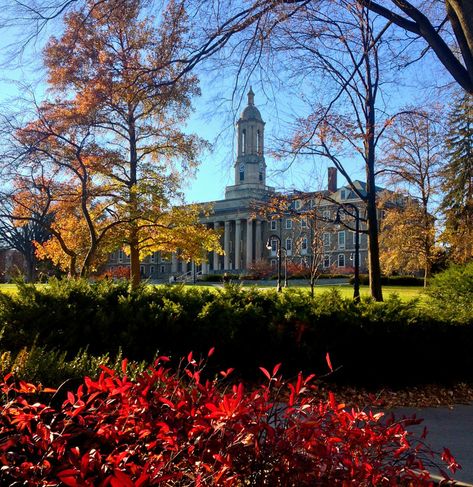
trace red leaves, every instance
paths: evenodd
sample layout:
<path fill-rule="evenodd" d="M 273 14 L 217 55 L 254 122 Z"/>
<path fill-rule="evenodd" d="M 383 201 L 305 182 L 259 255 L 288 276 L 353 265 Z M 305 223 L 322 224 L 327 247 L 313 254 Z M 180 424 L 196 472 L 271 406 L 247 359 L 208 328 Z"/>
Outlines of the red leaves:
<path fill-rule="evenodd" d="M 429 485 L 422 461 L 423 456 L 430 459 L 430 451 L 406 431 L 406 425 L 418 423 L 418 418 L 380 421 L 382 415 L 354 409 L 347 411 L 330 392 L 326 401 L 320 401 L 311 394 L 313 375 L 305 377 L 300 373 L 295 381 L 286 385 L 278 375 L 282 364 L 278 364 L 270 371 L 262 367 L 261 371 L 269 382 L 248 392 L 241 383 L 220 389 L 216 381 L 201 383 L 194 378 L 201 365 L 189 353 L 185 373 L 176 374 L 157 363 L 134 381 L 104 367 L 97 380 L 86 378 L 75 394 L 70 390 L 61 410 L 56 411 L 39 403 L 31 404 L 21 395 L 5 405 L 0 420 L 0 445 L 0 484 L 63 485 L 72 487 L 168 485 L 192 478 L 196 485 L 249 485 L 256 478 L 266 485 L 396 485 L 382 479 L 397 479 L 419 485 Z M 459 466 L 447 448 L 441 458 L 453 472 Z M 9 377 L 1 386 L 6 393 L 16 390 Z M 17 389 L 33 390 L 34 386 L 22 384 Z M 229 369 L 221 374 L 226 378 L 234 369 Z M 126 373 L 126 360 L 121 371 Z M 290 391 L 286 400 L 284 390 Z"/>
<path fill-rule="evenodd" d="M 456 470 L 461 469 L 461 466 L 458 464 L 448 448 L 444 448 L 444 449 L 441 456 L 442 461 L 446 463 L 448 468 L 455 474 Z"/>
<path fill-rule="evenodd" d="M 277 374 L 282 364 L 281 363 L 277 364 L 276 364 L 273 369 L 272 373 L 271 375 L 267 369 L 263 367 L 259 367 L 259 368 L 268 379 L 269 380 L 275 380 Z"/>
<path fill-rule="evenodd" d="M 329 368 L 331 372 L 333 372 L 333 368 L 330 357 L 329 353 L 327 351 L 326 356 L 326 361 Z"/>

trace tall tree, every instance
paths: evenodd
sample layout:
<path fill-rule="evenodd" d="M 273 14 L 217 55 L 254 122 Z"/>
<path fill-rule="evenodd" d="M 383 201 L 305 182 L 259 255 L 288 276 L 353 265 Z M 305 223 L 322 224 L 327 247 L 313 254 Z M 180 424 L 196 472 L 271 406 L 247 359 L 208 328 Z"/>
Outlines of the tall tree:
<path fill-rule="evenodd" d="M 282 141 L 281 155 L 303 155 L 318 156 L 326 159 L 339 170 L 358 197 L 364 202 L 367 225 L 369 257 L 370 292 L 374 299 L 382 301 L 381 270 L 379 258 L 376 171 L 376 150 L 382 135 L 390 120 L 379 107 L 379 99 L 382 76 L 382 46 L 377 43 L 383 29 L 379 27 L 367 9 L 359 6 L 348 9 L 343 21 L 320 22 L 318 25 L 316 19 L 320 19 L 320 11 L 308 8 L 298 16 L 293 17 L 294 27 L 290 22 L 284 27 L 286 38 L 284 44 L 291 49 L 291 63 L 301 76 L 322 77 L 330 80 L 333 87 L 328 96 L 330 102 L 312 102 L 310 116 L 299 118 L 291 138 Z M 350 175 L 346 160 L 355 157 L 362 163 L 366 176 L 366 185 L 362 188 L 355 184 Z M 314 88 L 314 100 L 322 97 L 322 91 Z M 324 12 L 327 19 L 330 12 Z"/>
<path fill-rule="evenodd" d="M 13 182 L 3 195 L 12 203 L 12 211 L 8 217 L 21 224 L 35 223 L 44 226 L 44 216 L 54 214 L 54 220 L 47 226 L 51 238 L 43 242 L 37 242 L 41 255 L 50 259 L 73 276 L 79 275 L 86 276 L 99 262 L 99 246 L 104 259 L 104 242 L 110 239 L 110 234 L 121 221 L 108 209 L 113 202 L 109 196 L 110 186 L 103 184 L 98 175 L 98 168 L 107 163 L 108 159 L 94 143 L 89 118 L 75 112 L 69 102 L 45 103 L 34 107 L 31 119 L 27 124 L 13 117 L 5 117 L 2 129 L 8 150 L 3 154 L 1 164 L 3 170 Z"/>
<path fill-rule="evenodd" d="M 429 110 L 409 107 L 400 116 L 395 118 L 386 130 L 383 144 L 384 156 L 380 159 L 381 173 L 386 177 L 389 184 L 396 185 L 407 198 L 399 198 L 399 195 L 394 195 L 393 201 L 382 202 L 386 213 L 386 220 L 382 223 L 381 243 L 381 260 L 385 271 L 414 271 L 422 268 L 424 272 L 424 282 L 426 286 L 437 253 L 435 249 L 435 206 L 434 197 L 439 193 L 439 170 L 444 160 L 444 132 L 441 120 L 441 110 L 434 106 Z"/>
<path fill-rule="evenodd" d="M 174 63 L 187 49 L 187 15 L 182 2 L 170 1 L 162 12 L 160 24 L 157 28 L 153 19 L 143 15 L 142 0 L 112 0 L 97 4 L 88 0 L 88 15 L 81 11 L 75 11 L 65 16 L 65 30 L 62 37 L 50 39 L 45 51 L 45 60 L 49 75 L 49 83 L 56 95 L 68 99 L 77 113 L 94 114 L 95 142 L 112 157 L 113 163 L 99 167 L 98 171 L 112 189 L 116 214 L 128 222 L 124 242 L 130 254 L 132 283 L 136 285 L 140 279 L 140 256 L 161 249 L 162 241 L 160 234 L 164 226 L 160 219 L 167 214 L 178 197 L 182 170 L 189 176 L 197 163 L 197 155 L 205 143 L 196 136 L 185 134 L 182 127 L 190 112 L 192 96 L 199 94 L 197 77 L 189 75 L 183 76 L 176 81 L 181 70 L 179 63 Z M 187 243 L 192 248 L 192 238 L 198 238 L 210 251 L 218 247 L 217 239 L 210 230 L 202 226 L 199 233 L 190 230 Z M 167 224 L 165 228 L 183 228 Z M 187 239 L 183 239 L 185 251 Z M 199 259 L 202 252 L 194 258 Z"/>
<path fill-rule="evenodd" d="M 452 259 L 456 262 L 462 263 L 473 259 L 473 96 L 465 94 L 457 98 L 448 119 L 448 134 L 446 140 L 446 144 L 448 152 L 448 161 L 441 173 L 444 196 L 441 206 L 445 220 L 445 229 L 442 237 L 450 248 Z"/>
<path fill-rule="evenodd" d="M 384 217 L 381 222 L 380 241 L 381 254 L 380 258 L 383 271 L 388 274 L 399 273 L 405 274 L 418 272 L 420 268 L 424 270 L 424 284 L 426 288 L 432 267 L 437 257 L 437 250 L 435 246 L 435 220 L 433 216 L 425 213 L 421 201 L 408 197 L 398 195 L 390 201 L 384 202 Z"/>
<path fill-rule="evenodd" d="M 11 213 L 11 208 L 2 208 L 1 211 L 4 216 L 0 220 L 0 242 L 2 242 L 8 247 L 16 250 L 21 253 L 24 258 L 26 268 L 25 277 L 28 282 L 34 282 L 36 278 L 38 259 L 36 253 L 36 244 L 42 244 L 50 238 L 50 233 L 48 228 L 53 220 L 51 215 L 44 216 L 35 214 L 32 220 L 21 224 L 13 218 L 6 216 Z M 4 200 L 2 206 L 10 206 L 10 200 Z"/>

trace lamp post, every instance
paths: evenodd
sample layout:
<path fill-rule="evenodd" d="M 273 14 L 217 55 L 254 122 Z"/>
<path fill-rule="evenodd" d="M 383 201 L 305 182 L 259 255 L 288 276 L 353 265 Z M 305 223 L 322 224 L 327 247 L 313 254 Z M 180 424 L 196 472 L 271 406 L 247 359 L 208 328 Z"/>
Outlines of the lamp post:
<path fill-rule="evenodd" d="M 351 203 L 345 203 L 338 208 L 336 216 L 334 223 L 341 223 L 341 212 L 343 211 L 346 215 L 350 216 L 354 216 L 355 220 L 355 245 L 354 268 L 354 301 L 359 303 L 360 299 L 360 293 L 359 270 L 359 210 L 357 206 Z M 347 211 L 347 207 L 354 211 L 354 215 L 349 211 Z"/>
<path fill-rule="evenodd" d="M 282 248 L 281 243 L 281 239 L 278 235 L 274 234 L 268 238 L 266 246 L 267 250 L 272 250 L 271 240 L 276 240 L 278 244 L 277 245 L 277 292 L 282 292 L 281 283 L 281 252 Z M 285 278 L 285 286 L 287 286 L 287 252 L 286 255 Z"/>

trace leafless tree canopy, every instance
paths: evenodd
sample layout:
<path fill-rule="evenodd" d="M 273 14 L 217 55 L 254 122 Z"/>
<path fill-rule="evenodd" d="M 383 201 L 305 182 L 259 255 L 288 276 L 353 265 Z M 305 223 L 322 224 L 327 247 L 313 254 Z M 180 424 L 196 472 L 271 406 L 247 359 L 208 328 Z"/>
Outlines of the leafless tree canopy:
<path fill-rule="evenodd" d="M 423 56 L 431 50 L 458 84 L 467 92 L 473 93 L 473 3 L 469 0 L 418 0 L 410 2 L 406 0 L 391 0 L 380 2 L 369 0 L 339 0 L 340 8 L 345 3 L 362 5 L 384 18 L 404 35 L 407 48 L 413 52 L 412 58 Z M 323 7 L 330 2 L 323 0 L 251 0 L 236 2 L 229 0 L 182 0 L 194 20 L 196 44 L 185 61 L 186 69 L 192 69 L 196 64 L 214 54 L 227 44 L 231 38 L 250 30 L 253 34 L 250 44 L 256 45 L 271 35 L 272 31 L 292 17 L 299 11 L 310 6 Z M 0 14 L 0 26 L 15 29 L 17 37 L 13 42 L 16 48 L 22 48 L 36 41 L 52 22 L 59 21 L 63 15 L 72 9 L 92 10 L 99 4 L 108 3 L 112 9 L 115 4 L 127 0 L 51 0 L 47 2 L 40 0 L 7 0 Z M 160 9 L 160 1 L 147 0 L 150 9 Z"/>

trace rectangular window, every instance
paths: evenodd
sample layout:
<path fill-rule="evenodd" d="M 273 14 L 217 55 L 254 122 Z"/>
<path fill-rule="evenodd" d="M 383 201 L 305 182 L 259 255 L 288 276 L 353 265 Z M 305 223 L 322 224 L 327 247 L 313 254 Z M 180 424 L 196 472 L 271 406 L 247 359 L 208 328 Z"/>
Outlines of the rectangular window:
<path fill-rule="evenodd" d="M 124 254 L 123 250 L 119 250 L 118 253 L 118 262 L 123 262 L 124 258 Z"/>
<path fill-rule="evenodd" d="M 141 276 L 143 276 L 144 278 L 145 274 L 145 268 L 144 266 L 140 266 L 140 272 Z"/>
<path fill-rule="evenodd" d="M 323 213 L 323 218 L 326 219 L 330 219 L 330 210 L 324 210 Z"/>
<path fill-rule="evenodd" d="M 274 269 L 276 268 L 277 264 L 277 260 L 273 259 L 271 261 L 271 268 Z"/>
<path fill-rule="evenodd" d="M 323 235 L 323 245 L 328 247 L 329 245 L 330 247 L 330 233 L 326 232 L 324 232 Z"/>
<path fill-rule="evenodd" d="M 153 252 L 150 257 L 150 261 L 153 263 L 157 262 L 156 261 L 156 254 L 157 253 Z"/>
<path fill-rule="evenodd" d="M 323 262 L 323 267 L 325 268 L 329 268 L 330 266 L 330 256 L 328 255 L 324 255 Z"/>
<path fill-rule="evenodd" d="M 276 239 L 272 239 L 274 240 L 271 240 L 271 254 L 272 256 L 276 255 L 277 251 L 278 241 Z"/>
<path fill-rule="evenodd" d="M 292 229 L 292 219 L 288 219 L 290 218 L 286 219 L 286 229 Z"/>
<path fill-rule="evenodd" d="M 338 267 L 345 267 L 345 255 L 343 254 L 338 254 Z"/>
<path fill-rule="evenodd" d="M 285 246 L 287 255 L 289 256 L 292 255 L 292 240 L 291 238 L 287 238 L 285 242 L 286 245 Z"/>
<path fill-rule="evenodd" d="M 308 239 L 305 237 L 303 237 L 301 243 L 301 253 L 302 255 L 306 255 L 307 254 L 308 246 Z"/>
<path fill-rule="evenodd" d="M 346 190 L 342 189 L 340 194 L 341 196 L 341 200 L 345 200 L 346 198 Z"/>
<path fill-rule="evenodd" d="M 275 220 L 271 220 L 271 227 L 270 225 L 271 230 L 277 230 L 277 221 Z"/>
<path fill-rule="evenodd" d="M 307 223 L 307 218 L 303 218 L 301 221 L 301 228 L 307 228 L 308 224 Z"/>
<path fill-rule="evenodd" d="M 340 249 L 344 249 L 345 247 L 345 231 L 339 231 L 338 234 L 338 248 Z"/>
<path fill-rule="evenodd" d="M 299 210 L 301 207 L 301 200 L 295 200 L 294 205 L 295 210 Z"/>

